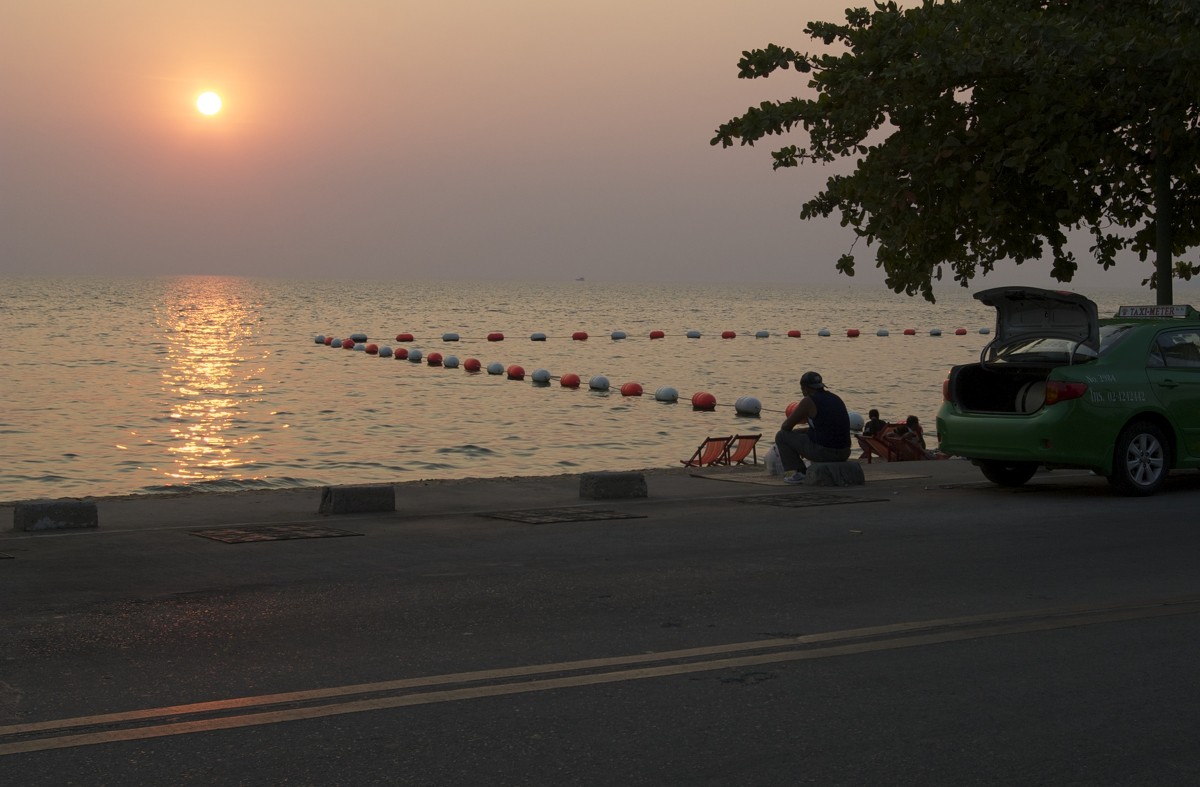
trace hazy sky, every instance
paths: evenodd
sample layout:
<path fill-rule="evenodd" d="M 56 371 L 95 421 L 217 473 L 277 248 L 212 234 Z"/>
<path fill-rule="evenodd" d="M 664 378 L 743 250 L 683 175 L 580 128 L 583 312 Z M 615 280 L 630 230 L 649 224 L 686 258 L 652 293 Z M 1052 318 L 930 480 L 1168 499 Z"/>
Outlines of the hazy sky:
<path fill-rule="evenodd" d="M 485 278 L 644 281 L 882 282 L 869 249 L 858 245 L 860 275 L 849 281 L 832 267 L 852 239 L 835 220 L 800 222 L 799 209 L 831 173 L 814 166 L 773 173 L 767 147 L 721 150 L 708 144 L 717 125 L 761 100 L 806 93 L 805 79 L 791 70 L 762 81 L 735 78 L 740 51 L 773 42 L 809 50 L 805 21 L 842 19 L 847 0 L 426 0 L 207 0 L 193 3 L 136 0 L 9 0 L 0 6 L 0 273 L 210 273 L 380 280 Z M 1119 273 L 1103 273 L 1087 260 L 1073 287 L 1135 285 L 1147 272 L 1130 258 Z M 980 284 L 1050 284 L 1046 265 L 1029 264 Z M 220 93 L 225 108 L 213 118 L 200 115 L 194 101 L 204 89 Z"/>

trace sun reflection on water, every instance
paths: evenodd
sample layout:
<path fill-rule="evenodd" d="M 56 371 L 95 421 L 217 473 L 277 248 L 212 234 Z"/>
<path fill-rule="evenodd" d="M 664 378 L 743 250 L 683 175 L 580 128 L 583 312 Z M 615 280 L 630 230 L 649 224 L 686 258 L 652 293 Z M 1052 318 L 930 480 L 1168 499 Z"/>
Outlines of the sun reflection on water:
<path fill-rule="evenodd" d="M 164 391 L 168 396 L 171 441 L 167 447 L 173 465 L 159 470 L 172 482 L 193 483 L 200 481 L 244 478 L 241 469 L 250 463 L 245 448 L 261 437 L 256 433 L 238 434 L 237 429 L 246 422 L 246 407 L 263 394 L 263 384 L 253 381 L 260 370 L 251 368 L 246 342 L 258 320 L 257 305 L 247 299 L 246 280 L 216 277 L 186 277 L 172 280 L 157 310 L 157 321 L 166 338 L 167 363 L 162 372 Z"/>

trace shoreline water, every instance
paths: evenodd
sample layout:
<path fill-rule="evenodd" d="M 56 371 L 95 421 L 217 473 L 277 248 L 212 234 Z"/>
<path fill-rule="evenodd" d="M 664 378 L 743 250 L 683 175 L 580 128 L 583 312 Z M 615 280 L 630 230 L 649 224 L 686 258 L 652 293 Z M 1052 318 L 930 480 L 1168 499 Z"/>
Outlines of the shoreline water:
<path fill-rule="evenodd" d="M 855 413 L 878 407 L 888 421 L 915 414 L 931 429 L 948 367 L 977 358 L 995 314 L 959 291 L 932 305 L 884 291 L 768 285 L 626 285 L 587 283 L 412 282 L 392 291 L 350 282 L 298 282 L 196 276 L 140 280 L 94 278 L 8 281 L 10 296 L 0 304 L 0 331 L 39 340 L 14 342 L 0 358 L 5 411 L 0 414 L 0 500 L 190 494 L 468 478 L 535 477 L 583 471 L 673 467 L 707 436 L 754 432 L 772 436 L 804 370 L 817 369 Z M 314 344 L 314 336 L 332 331 L 388 337 L 407 331 L 426 338 L 407 346 L 536 370 L 608 377 L 610 391 L 575 390 L 373 356 Z M 713 393 L 719 405 L 709 413 L 693 410 L 686 397 L 701 391 Z M 534 331 L 568 338 L 575 329 L 592 333 L 588 341 L 529 341 Z M 742 396 L 759 401 L 760 417 L 743 417 L 733 405 Z M 653 400 L 658 386 L 677 388 L 681 401 L 671 404 Z M 1094 296 L 1103 313 L 1134 296 Z M 617 389 L 628 380 L 644 385 L 643 397 L 623 397 Z M 452 329 L 467 338 L 453 344 L 429 339 Z M 664 340 L 643 338 L 654 328 L 668 332 Z M 851 324 L 863 330 L 860 339 L 844 335 Z M 700 328 L 702 339 L 685 339 L 687 328 Z M 504 341 L 485 341 L 492 331 L 505 332 Z M 925 332 L 934 324 L 945 332 L 935 339 Z M 608 331 L 620 329 L 630 337 L 614 341 Z M 815 336 L 827 324 L 832 336 Z"/>

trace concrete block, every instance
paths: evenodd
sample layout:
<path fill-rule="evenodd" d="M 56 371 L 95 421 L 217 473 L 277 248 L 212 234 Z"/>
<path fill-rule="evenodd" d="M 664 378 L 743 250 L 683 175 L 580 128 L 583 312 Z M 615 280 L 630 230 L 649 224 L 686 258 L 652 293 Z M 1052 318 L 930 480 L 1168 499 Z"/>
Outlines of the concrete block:
<path fill-rule="evenodd" d="M 324 514 L 340 514 L 391 511 L 395 511 L 395 488 L 389 485 L 365 485 L 331 486 L 323 487 L 319 513 Z"/>
<path fill-rule="evenodd" d="M 580 497 L 590 499 L 610 499 L 648 497 L 647 485 L 643 474 L 638 472 L 589 472 L 582 474 L 580 481 Z"/>
<path fill-rule="evenodd" d="M 72 500 L 41 500 L 15 503 L 13 530 L 29 531 L 98 528 L 98 511 L 95 503 Z"/>
<path fill-rule="evenodd" d="M 865 477 L 860 464 L 855 461 L 846 461 L 842 462 L 813 462 L 808 466 L 804 484 L 808 486 L 856 486 L 865 484 Z"/>

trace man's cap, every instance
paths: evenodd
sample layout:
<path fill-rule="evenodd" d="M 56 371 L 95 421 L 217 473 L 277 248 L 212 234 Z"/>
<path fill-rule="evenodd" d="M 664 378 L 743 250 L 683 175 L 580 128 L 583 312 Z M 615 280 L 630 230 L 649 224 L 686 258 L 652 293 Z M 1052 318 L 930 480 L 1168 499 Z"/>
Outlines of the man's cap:
<path fill-rule="evenodd" d="M 824 390 L 825 386 L 820 374 L 814 371 L 809 371 L 802 375 L 800 382 L 801 388 L 808 388 L 816 390 Z"/>

